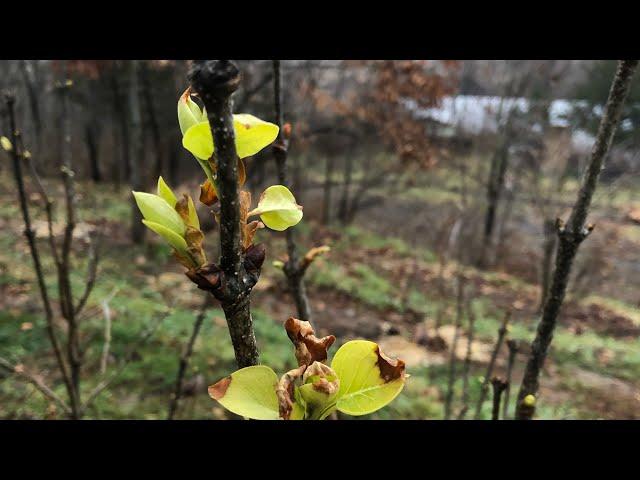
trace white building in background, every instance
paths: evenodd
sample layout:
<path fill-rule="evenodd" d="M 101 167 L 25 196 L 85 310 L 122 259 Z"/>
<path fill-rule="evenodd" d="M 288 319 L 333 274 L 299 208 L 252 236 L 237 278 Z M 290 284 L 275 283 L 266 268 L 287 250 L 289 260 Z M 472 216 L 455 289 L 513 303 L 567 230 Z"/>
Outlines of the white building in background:
<path fill-rule="evenodd" d="M 504 114 L 513 109 L 517 109 L 526 114 L 531 107 L 531 100 L 524 98 L 504 98 L 493 96 L 456 95 L 443 98 L 440 107 L 416 110 L 414 101 L 407 101 L 407 107 L 415 111 L 417 118 L 427 118 L 449 127 L 453 130 L 472 135 L 497 132 L 499 125 L 499 117 L 506 118 Z M 579 102 L 564 100 L 553 100 L 549 109 L 550 125 L 559 128 L 572 128 L 567 118 L 572 109 Z M 572 131 L 573 150 L 577 153 L 588 153 L 596 139 L 586 131 L 576 129 Z M 498 115 L 502 108 L 503 115 Z"/>

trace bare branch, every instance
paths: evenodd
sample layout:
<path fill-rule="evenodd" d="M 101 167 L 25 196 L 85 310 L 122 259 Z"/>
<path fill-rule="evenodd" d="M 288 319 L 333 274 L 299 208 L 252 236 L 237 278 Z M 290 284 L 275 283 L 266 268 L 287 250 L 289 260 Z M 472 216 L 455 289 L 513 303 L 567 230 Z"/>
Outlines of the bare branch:
<path fill-rule="evenodd" d="M 47 386 L 41 376 L 28 373 L 23 366 L 17 366 L 12 364 L 7 360 L 1 357 L 0 358 L 0 366 L 21 377 L 36 387 L 44 396 L 57 403 L 63 410 L 67 414 L 71 414 L 71 410 L 67 404 L 54 392 Z"/>
<path fill-rule="evenodd" d="M 557 320 L 565 295 L 573 261 L 581 243 L 594 227 L 585 223 L 598 180 L 620 119 L 623 107 L 631 85 L 632 78 L 638 64 L 638 60 L 623 60 L 618 63 L 618 67 L 614 77 L 589 163 L 583 177 L 577 198 L 566 226 L 559 220 L 558 225 L 559 242 L 555 262 L 555 269 L 552 281 L 535 338 L 531 346 L 531 352 L 525 370 L 516 406 L 516 419 L 531 419 L 535 409 L 525 408 L 523 401 L 527 395 L 536 395 L 539 387 L 539 376 L 547 355 Z"/>

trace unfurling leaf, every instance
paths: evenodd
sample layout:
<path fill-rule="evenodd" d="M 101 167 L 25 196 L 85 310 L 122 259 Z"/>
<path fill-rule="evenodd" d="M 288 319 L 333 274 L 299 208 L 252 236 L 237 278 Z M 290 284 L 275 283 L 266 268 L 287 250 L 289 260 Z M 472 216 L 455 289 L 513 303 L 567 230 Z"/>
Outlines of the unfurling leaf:
<path fill-rule="evenodd" d="M 307 366 L 302 365 L 297 368 L 291 370 L 283 375 L 279 381 L 276 388 L 276 395 L 278 400 L 279 412 L 279 416 L 283 419 L 288 420 L 301 419 L 304 417 L 305 407 L 301 398 L 296 396 L 297 388 L 295 384 L 298 379 L 301 379 Z"/>
<path fill-rule="evenodd" d="M 191 88 L 189 87 L 181 96 L 178 102 L 178 119 L 181 131 L 183 135 L 192 126 L 206 119 L 206 113 L 200 110 L 199 106 L 191 99 Z"/>
<path fill-rule="evenodd" d="M 209 395 L 227 409 L 238 415 L 258 420 L 275 420 L 279 418 L 279 405 L 276 390 L 278 379 L 274 371 L 267 366 L 259 365 L 240 369 L 208 388 Z"/>
<path fill-rule="evenodd" d="M 331 335 L 321 338 L 317 338 L 314 331 L 309 322 L 290 317 L 285 323 L 285 329 L 289 338 L 293 342 L 295 349 L 295 355 L 299 365 L 309 365 L 316 361 L 322 362 L 326 360 L 328 355 L 327 351 L 335 341 L 335 336 Z"/>
<path fill-rule="evenodd" d="M 0 137 L 0 143 L 3 149 L 8 152 L 11 152 L 13 148 L 11 141 L 7 138 L 7 137 L 4 136 Z"/>
<path fill-rule="evenodd" d="M 266 189 L 261 196 L 256 209 L 248 213 L 249 216 L 258 215 L 266 226 L 274 230 L 282 231 L 299 223 L 303 216 L 302 207 L 296 203 L 295 197 L 285 186 L 279 185 L 275 185 Z"/>
<path fill-rule="evenodd" d="M 379 346 L 374 342 L 362 340 L 356 340 L 345 343 L 335 354 L 331 366 L 340 380 L 340 388 L 337 398 L 337 409 L 341 412 L 355 416 L 369 414 L 389 404 L 402 390 L 406 377 L 404 373 L 405 365 L 403 361 L 388 358 L 381 352 Z"/>
<path fill-rule="evenodd" d="M 338 395 L 340 383 L 339 379 L 336 374 L 331 368 L 324 364 L 319 362 L 315 362 L 305 369 L 303 377 L 303 385 L 298 388 L 299 393 L 304 401 L 306 414 L 304 418 L 311 419 L 322 419 L 329 415 L 333 409 L 334 401 Z"/>
<path fill-rule="evenodd" d="M 142 223 L 150 229 L 162 237 L 174 248 L 183 255 L 187 254 L 188 245 L 184 238 L 165 226 L 151 221 L 146 220 L 142 220 Z"/>
<path fill-rule="evenodd" d="M 191 197 L 186 194 L 183 194 L 183 198 L 176 202 L 175 209 L 178 213 L 186 225 L 194 228 L 198 230 L 200 229 L 200 225 L 195 206 Z"/>
<path fill-rule="evenodd" d="M 245 114 L 238 114 L 233 116 L 236 152 L 240 159 L 254 155 L 277 139 L 279 129 L 277 125 L 259 119 L 253 115 Z M 183 133 L 183 146 L 197 158 L 201 160 L 208 160 L 214 154 L 214 145 L 209 121 L 205 118 L 198 123 L 192 124 Z"/>
<path fill-rule="evenodd" d="M 161 225 L 177 234 L 178 236 L 183 237 L 185 232 L 186 226 L 180 216 L 172 206 L 163 198 L 159 196 L 143 192 L 134 192 L 133 193 L 137 204 L 145 220 Z"/>
<path fill-rule="evenodd" d="M 171 207 L 175 207 L 177 200 L 176 196 L 161 176 L 158 179 L 157 191 L 157 195 L 164 199 Z"/>

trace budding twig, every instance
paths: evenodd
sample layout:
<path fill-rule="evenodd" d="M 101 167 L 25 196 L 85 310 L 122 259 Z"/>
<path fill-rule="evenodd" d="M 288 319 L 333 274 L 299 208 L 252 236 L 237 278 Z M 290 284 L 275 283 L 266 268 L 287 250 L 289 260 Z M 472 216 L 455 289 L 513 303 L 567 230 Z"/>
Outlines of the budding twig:
<path fill-rule="evenodd" d="M 304 274 L 311 261 L 305 261 L 306 257 L 299 261 L 293 229 L 288 228 L 285 233 L 287 246 L 288 258 L 283 268 L 287 280 L 298 311 L 298 317 L 302 320 L 311 322 L 311 312 L 304 280 Z M 287 162 L 289 140 L 283 130 L 282 89 L 282 77 L 280 65 L 280 60 L 273 60 L 274 96 L 274 103 L 276 123 L 280 129 L 278 138 L 273 147 L 273 151 L 276 162 L 279 183 L 288 188 L 286 160 Z"/>
<path fill-rule="evenodd" d="M 541 319 L 538 325 L 536 336 L 531 345 L 531 352 L 525 370 L 517 401 L 516 419 L 531 419 L 534 409 L 526 407 L 524 400 L 529 395 L 536 396 L 539 388 L 539 376 L 545 361 L 559 314 L 565 295 L 573 261 L 581 243 L 588 235 L 593 227 L 586 224 L 586 220 L 596 186 L 620 119 L 623 107 L 631 86 L 631 81 L 639 60 L 620 60 L 615 74 L 588 165 L 582 179 L 576 202 L 566 225 L 558 224 L 558 233 L 559 240 L 552 283 L 546 299 Z"/>
<path fill-rule="evenodd" d="M 250 308 L 250 292 L 258 279 L 262 262 L 264 258 L 263 251 L 254 271 L 250 274 L 244 266 L 245 257 L 241 246 L 240 203 L 238 177 L 238 157 L 235 145 L 235 137 L 230 98 L 240 84 L 240 73 L 235 64 L 227 60 L 195 61 L 189 76 L 193 91 L 198 93 L 206 108 L 214 144 L 217 176 L 216 181 L 216 188 L 220 204 L 220 287 L 217 294 L 225 314 L 238 366 L 241 368 L 259 363 L 259 356 Z"/>
<path fill-rule="evenodd" d="M 498 332 L 498 337 L 489 362 L 481 388 L 480 397 L 477 404 L 474 419 L 479 419 L 481 411 L 487 395 L 490 381 L 497 357 L 508 329 L 508 325 L 511 315 L 511 311 L 507 311 L 502 324 Z"/>

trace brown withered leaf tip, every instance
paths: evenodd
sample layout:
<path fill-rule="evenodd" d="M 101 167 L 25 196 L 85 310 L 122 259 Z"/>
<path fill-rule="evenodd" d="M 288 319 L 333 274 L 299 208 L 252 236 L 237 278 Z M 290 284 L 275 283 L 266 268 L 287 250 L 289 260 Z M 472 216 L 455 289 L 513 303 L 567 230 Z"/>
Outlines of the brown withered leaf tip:
<path fill-rule="evenodd" d="M 276 386 L 276 393 L 278 400 L 280 417 L 286 420 L 289 419 L 293 408 L 294 398 L 294 384 L 295 380 L 303 376 L 307 365 L 301 365 L 300 367 L 291 370 L 283 375 Z"/>
<path fill-rule="evenodd" d="M 199 198 L 200 202 L 208 206 L 212 205 L 217 201 L 217 196 L 214 188 L 208 179 L 200 186 L 201 188 L 200 196 Z"/>
<path fill-rule="evenodd" d="M 220 400 L 225 395 L 228 388 L 232 380 L 232 376 L 227 376 L 213 385 L 208 387 L 208 392 L 211 397 L 216 400 Z"/>
<path fill-rule="evenodd" d="M 387 356 L 381 351 L 379 345 L 376 349 L 376 353 L 378 357 L 377 363 L 382 377 L 385 383 L 387 383 L 403 377 L 405 369 L 405 362 L 399 359 L 393 359 Z"/>
<path fill-rule="evenodd" d="M 198 287 L 200 289 L 213 292 L 220 286 L 220 281 L 222 273 L 218 266 L 214 264 L 208 264 L 197 268 L 191 269 L 185 273 L 191 281 L 195 283 Z"/>
<path fill-rule="evenodd" d="M 314 331 L 309 322 L 290 317 L 285 323 L 285 329 L 289 338 L 293 342 L 295 349 L 295 355 L 299 365 L 310 365 L 315 361 L 324 362 L 328 356 L 328 350 L 335 341 L 336 337 L 331 335 L 321 338 L 317 338 Z"/>
<path fill-rule="evenodd" d="M 238 177 L 239 185 L 242 186 L 245 184 L 247 176 L 246 177 L 246 172 L 245 165 L 242 159 L 238 158 Z"/>
<path fill-rule="evenodd" d="M 185 223 L 186 224 L 190 223 L 189 222 L 188 196 L 185 194 L 176 202 L 175 209 Z"/>

